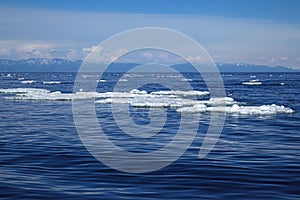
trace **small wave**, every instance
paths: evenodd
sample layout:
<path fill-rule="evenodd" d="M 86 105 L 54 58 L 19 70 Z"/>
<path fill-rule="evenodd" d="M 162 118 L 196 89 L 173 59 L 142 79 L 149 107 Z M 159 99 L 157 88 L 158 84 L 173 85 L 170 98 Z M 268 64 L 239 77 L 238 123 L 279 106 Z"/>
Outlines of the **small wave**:
<path fill-rule="evenodd" d="M 43 84 L 61 84 L 61 82 L 59 81 L 44 81 Z"/>

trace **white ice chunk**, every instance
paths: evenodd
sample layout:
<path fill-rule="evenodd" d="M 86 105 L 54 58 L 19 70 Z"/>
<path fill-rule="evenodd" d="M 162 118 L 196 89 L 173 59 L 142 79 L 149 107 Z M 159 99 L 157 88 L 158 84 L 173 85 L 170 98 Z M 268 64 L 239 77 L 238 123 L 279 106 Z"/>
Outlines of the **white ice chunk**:
<path fill-rule="evenodd" d="M 44 81 L 43 84 L 61 84 L 61 82 L 59 81 Z"/>
<path fill-rule="evenodd" d="M 254 106 L 239 106 L 238 104 L 234 104 L 234 105 L 227 107 L 225 106 L 207 107 L 204 105 L 199 106 L 197 105 L 190 107 L 184 107 L 177 110 L 177 112 L 186 112 L 190 113 L 205 112 L 224 112 L 230 114 L 251 115 L 271 115 L 283 113 L 289 114 L 294 112 L 295 111 L 290 108 L 288 108 L 283 106 L 279 106 L 274 104 L 270 105 Z"/>
<path fill-rule="evenodd" d="M 169 95 L 186 96 L 197 96 L 195 95 L 202 96 L 209 95 L 209 92 L 207 91 L 196 91 L 192 90 L 194 91 L 160 91 L 152 92 L 149 94 L 156 95 Z"/>
<path fill-rule="evenodd" d="M 31 84 L 37 82 L 34 80 L 25 80 L 20 82 L 23 84 Z"/>
<path fill-rule="evenodd" d="M 51 100 L 68 101 L 72 100 L 95 99 L 95 103 L 104 104 L 110 104 L 114 103 L 119 104 L 129 104 L 134 107 L 151 107 L 155 108 L 176 107 L 178 112 L 194 113 L 209 112 L 224 112 L 228 114 L 243 115 L 268 115 L 284 113 L 292 113 L 295 111 L 290 108 L 273 104 L 272 105 L 252 106 L 246 106 L 240 105 L 232 97 L 213 98 L 206 100 L 200 100 L 189 98 L 193 95 L 208 94 L 208 92 L 198 91 L 161 91 L 153 92 L 149 94 L 145 91 L 138 90 L 136 89 L 129 92 L 106 92 L 102 93 L 94 92 L 86 92 L 82 91 L 74 93 L 64 93 L 57 91 L 52 92 L 46 89 L 34 88 L 10 88 L 8 89 L 0 89 L 0 93 L 15 94 L 14 96 L 7 96 L 6 99 L 25 100 Z"/>
<path fill-rule="evenodd" d="M 260 85 L 263 83 L 258 80 L 260 79 L 254 79 L 256 80 L 251 80 L 248 82 L 244 82 L 241 84 L 246 85 Z"/>
<path fill-rule="evenodd" d="M 96 81 L 98 82 L 106 82 L 108 80 L 101 79 L 99 80 Z"/>

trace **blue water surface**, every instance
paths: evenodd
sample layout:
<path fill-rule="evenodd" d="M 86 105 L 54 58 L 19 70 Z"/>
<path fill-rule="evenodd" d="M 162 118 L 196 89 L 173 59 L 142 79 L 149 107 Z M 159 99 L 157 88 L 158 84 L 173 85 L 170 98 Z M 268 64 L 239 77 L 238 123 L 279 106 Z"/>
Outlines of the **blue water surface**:
<path fill-rule="evenodd" d="M 291 114 L 280 114 L 264 116 L 250 115 L 227 115 L 223 130 L 218 142 L 209 155 L 199 160 L 198 155 L 200 146 L 209 122 L 209 113 L 202 114 L 197 136 L 192 145 L 179 159 L 170 165 L 157 171 L 139 174 L 132 174 L 118 171 L 103 164 L 91 155 L 82 143 L 78 135 L 74 124 L 71 101 L 21 100 L 10 100 L 5 98 L 11 94 L 0 94 L 0 199 L 207 199 L 284 199 L 295 200 L 300 198 L 300 73 L 294 73 L 230 73 L 225 73 L 223 77 L 226 92 L 231 94 L 236 101 L 252 106 L 275 104 L 292 108 L 295 112 Z M 0 88 L 39 88 L 71 94 L 76 74 L 70 73 L 9 73 L 1 73 L 0 78 Z M 97 105 L 104 112 L 97 112 L 98 117 L 105 119 L 102 123 L 103 128 L 114 137 L 121 141 L 126 139 L 119 129 L 115 127 L 113 117 L 109 111 L 110 105 Z M 169 142 L 169 138 L 174 136 L 181 116 L 173 110 L 169 110 L 167 127 L 161 141 Z M 106 74 L 107 82 L 102 82 L 97 91 L 110 91 L 122 74 Z M 132 117 L 139 123 L 147 123 L 148 118 L 147 109 L 141 110 L 132 109 Z M 205 90 L 204 82 L 195 75 L 191 73 L 185 75 L 196 89 Z M 159 145 L 151 147 L 135 146 L 133 142 L 128 148 L 132 150 L 147 151 L 162 147 Z M 245 85 L 241 83 L 253 79 L 259 79 L 263 85 Z M 23 84 L 20 78 L 37 81 L 30 84 Z M 44 81 L 60 81 L 60 84 L 43 84 Z"/>

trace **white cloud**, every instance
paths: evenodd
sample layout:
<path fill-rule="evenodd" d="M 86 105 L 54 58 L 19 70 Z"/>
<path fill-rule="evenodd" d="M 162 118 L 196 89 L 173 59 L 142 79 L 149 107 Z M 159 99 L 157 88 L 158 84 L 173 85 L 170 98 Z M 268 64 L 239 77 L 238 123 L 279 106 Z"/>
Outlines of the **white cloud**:
<path fill-rule="evenodd" d="M 15 40 L 5 40 L 7 41 L 0 40 L 0 57 L 4 58 L 19 59 L 27 58 L 32 57 L 42 57 L 47 58 L 51 57 L 51 55 L 50 50 L 57 45 L 53 43 L 45 43 L 33 41 L 27 41 L 19 40 L 21 41 Z"/>
<path fill-rule="evenodd" d="M 148 59 L 152 59 L 153 58 L 153 54 L 150 52 L 145 52 L 141 54 L 144 58 Z"/>
<path fill-rule="evenodd" d="M 0 41 L 0 58 L 16 59 L 37 58 L 60 58 L 72 60 L 80 59 L 84 58 L 82 52 L 75 49 L 63 47 L 58 45 L 54 43 L 48 43 L 44 42 L 44 43 L 40 42 L 38 43 L 35 41 L 26 41 L 28 42 L 20 41 Z"/>
<path fill-rule="evenodd" d="M 82 52 L 85 53 L 92 53 L 99 54 L 103 49 L 103 47 L 99 46 L 91 46 L 93 47 L 82 48 Z"/>
<path fill-rule="evenodd" d="M 201 56 L 188 56 L 188 60 L 192 62 L 199 62 L 200 63 L 204 61 L 203 57 Z"/>
<path fill-rule="evenodd" d="M 68 49 L 67 52 L 66 59 L 71 60 L 77 60 L 82 58 L 82 56 L 81 52 L 76 51 L 78 50 L 72 49 Z"/>
<path fill-rule="evenodd" d="M 99 46 L 93 46 L 89 48 L 83 48 L 82 51 L 84 54 L 84 55 L 88 61 L 88 62 L 95 63 L 105 63 L 113 61 L 119 58 L 121 55 L 126 53 L 127 51 L 126 49 L 122 48 L 106 50 L 106 48 L 104 51 L 103 47 Z"/>
<path fill-rule="evenodd" d="M 233 18 L 210 17 L 206 16 L 188 15 L 135 14 L 117 13 L 86 13 L 75 11 L 38 10 L 32 9 L 4 7 L 0 7 L 0 25 L 1 29 L 0 34 L 0 57 L 21 58 L 28 56 L 61 57 L 61 58 L 80 59 L 89 52 L 99 43 L 112 35 L 128 29 L 147 26 L 153 26 L 164 27 L 174 29 L 184 33 L 192 37 L 206 48 L 208 52 L 216 61 L 233 62 L 246 62 L 267 64 L 272 63 L 275 65 L 283 63 L 287 64 L 292 67 L 300 67 L 299 55 L 300 49 L 300 28 L 299 24 L 285 24 L 280 22 L 257 20 L 249 20 Z M 110 52 L 106 57 L 116 58 L 117 54 Z M 151 59 L 150 54 L 146 54 L 144 59 Z M 162 54 L 167 59 L 171 60 L 174 59 Z M 265 57 L 268 59 L 257 59 L 260 57 Z M 198 59 L 196 55 L 192 59 Z M 272 57 L 276 58 L 272 62 Z M 279 59 L 285 57 L 289 59 Z"/>

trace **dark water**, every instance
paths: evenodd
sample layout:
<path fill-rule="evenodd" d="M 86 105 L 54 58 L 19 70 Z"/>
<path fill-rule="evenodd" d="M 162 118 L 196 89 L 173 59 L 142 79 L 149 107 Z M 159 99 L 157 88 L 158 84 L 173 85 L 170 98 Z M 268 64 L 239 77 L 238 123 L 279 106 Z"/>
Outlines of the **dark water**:
<path fill-rule="evenodd" d="M 231 91 L 235 100 L 254 106 L 270 104 L 284 105 L 293 109 L 296 113 L 290 114 L 280 114 L 264 116 L 248 115 L 234 116 L 228 115 L 220 138 L 217 144 L 210 154 L 203 159 L 198 158 L 199 147 L 203 138 L 203 134 L 207 128 L 209 113 L 203 114 L 198 133 L 191 147 L 184 153 L 182 157 L 170 165 L 157 171 L 139 174 L 131 174 L 118 171 L 105 166 L 92 156 L 83 145 L 75 129 L 70 101 L 22 101 L 4 99 L 10 94 L 0 94 L 0 191 L 0 199 L 300 199 L 300 74 L 233 74 L 223 74 L 224 83 L 227 92 Z M 6 72 L 0 76 L 0 88 L 22 88 L 26 87 L 43 88 L 53 91 L 72 92 L 73 82 L 76 74 L 64 73 L 13 73 L 9 77 Z M 109 112 L 100 112 L 98 117 L 105 118 L 104 128 L 119 137 L 118 130 L 111 127 L 113 119 Z M 170 111 L 168 129 L 171 134 L 177 126 L 179 115 L 174 112 Z M 110 74 L 108 79 L 99 90 L 109 90 L 114 81 L 121 74 Z M 253 86 L 241 85 L 241 83 L 252 79 L 259 79 L 264 84 Z M 187 74 L 197 89 L 203 90 L 201 80 L 194 79 L 193 74 Z M 145 118 L 140 110 L 135 110 L 133 116 L 141 120 Z M 37 81 L 31 84 L 22 84 L 20 78 Z M 60 81 L 60 84 L 43 84 L 43 81 Z M 109 108 L 109 105 L 100 105 L 104 107 Z"/>

